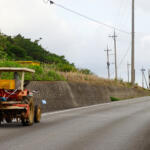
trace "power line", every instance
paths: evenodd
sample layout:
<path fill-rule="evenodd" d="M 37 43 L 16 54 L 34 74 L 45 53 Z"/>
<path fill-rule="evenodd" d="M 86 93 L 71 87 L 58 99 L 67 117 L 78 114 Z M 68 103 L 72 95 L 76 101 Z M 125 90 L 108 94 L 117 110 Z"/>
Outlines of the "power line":
<path fill-rule="evenodd" d="M 53 4 L 61 8 L 65 9 L 65 10 L 77 15 L 86 19 L 93 22 L 97 23 L 97 24 L 105 26 L 105 27 L 113 29 L 126 34 L 131 34 L 131 33 L 121 29 L 107 24 L 100 21 L 87 16 L 82 14 L 78 12 L 68 8 L 60 4 L 53 2 L 55 1 L 47 0 L 42 0 L 47 3 L 48 2 L 52 5 Z"/>
<path fill-rule="evenodd" d="M 130 44 L 126 51 L 120 62 L 118 66 L 118 70 L 120 68 L 128 53 L 131 47 L 131 46 Z M 115 73 L 115 71 L 114 71 L 110 73 L 112 74 L 111 75 Z"/>
<path fill-rule="evenodd" d="M 127 55 L 129 51 L 131 46 L 129 46 L 128 49 L 127 49 L 125 54 L 122 58 L 119 64 L 119 65 L 118 69 L 120 67 L 125 59 L 125 58 Z"/>
<path fill-rule="evenodd" d="M 125 5 L 126 4 L 124 4 L 126 0 L 122 0 L 119 2 L 121 2 L 119 7 L 117 15 L 118 17 L 117 19 L 116 17 L 116 22 L 118 22 L 118 18 L 119 18 L 119 24 L 118 25 L 122 24 L 121 23 L 122 15 L 122 11 Z"/>
<path fill-rule="evenodd" d="M 122 23 L 124 23 L 124 18 L 125 20 L 126 15 L 128 15 L 129 11 L 127 11 L 128 7 L 128 0 L 125 0 L 127 1 L 123 1 L 125 2 L 122 10 L 122 15 L 120 15 L 121 19 L 120 17 L 120 25 L 123 25 L 126 26 Z"/>

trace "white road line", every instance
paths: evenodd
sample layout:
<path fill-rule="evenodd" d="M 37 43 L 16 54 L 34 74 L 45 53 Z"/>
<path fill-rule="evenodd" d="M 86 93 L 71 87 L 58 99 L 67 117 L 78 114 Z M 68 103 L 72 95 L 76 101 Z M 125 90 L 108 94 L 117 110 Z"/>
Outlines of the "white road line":
<path fill-rule="evenodd" d="M 73 111 L 84 109 L 92 108 L 93 107 L 107 105 L 112 103 L 105 103 L 103 104 L 99 104 L 88 106 L 81 107 L 77 108 L 73 108 L 65 110 L 55 111 L 53 112 L 43 113 L 42 116 L 46 116 L 51 115 L 62 113 Z"/>
<path fill-rule="evenodd" d="M 64 110 L 57 111 L 53 112 L 43 113 L 42 116 L 44 117 L 45 116 L 57 114 L 68 112 L 79 110 L 84 109 L 88 109 L 89 108 L 101 106 L 108 105 L 112 104 L 113 105 L 120 103 L 124 103 L 128 102 L 132 103 L 134 99 L 136 100 L 144 98 L 142 97 L 140 98 L 137 98 L 125 100 L 120 101 L 116 102 L 111 102 L 107 103 L 99 104 L 88 106 L 83 107 L 75 108 Z"/>

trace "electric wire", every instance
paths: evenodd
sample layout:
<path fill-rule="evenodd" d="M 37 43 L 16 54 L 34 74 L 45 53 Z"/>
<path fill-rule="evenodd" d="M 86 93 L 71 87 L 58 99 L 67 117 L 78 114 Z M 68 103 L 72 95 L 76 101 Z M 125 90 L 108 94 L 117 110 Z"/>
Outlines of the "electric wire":
<path fill-rule="evenodd" d="M 46 3 L 48 3 L 48 2 L 52 5 L 53 4 L 61 8 L 65 9 L 65 10 L 77 15 L 90 21 L 97 23 L 97 24 L 105 26 L 105 27 L 113 29 L 126 34 L 131 34 L 131 33 L 121 29 L 113 26 L 111 25 L 109 25 L 100 21 L 87 16 L 82 14 L 78 12 L 68 8 L 60 4 L 53 2 L 55 1 L 47 0 L 42 0 Z"/>
<path fill-rule="evenodd" d="M 122 23 L 121 21 L 120 26 L 124 25 L 125 27 L 127 25 L 127 21 L 130 17 L 129 18 L 130 12 L 131 11 L 128 11 L 129 6 L 128 8 L 129 5 L 127 0 L 126 1 L 126 5 L 125 3 L 124 10 L 122 16 L 123 16 L 122 19 Z"/>
<path fill-rule="evenodd" d="M 131 44 L 130 44 L 125 53 L 120 62 L 118 66 L 118 70 L 120 68 L 123 62 L 128 54 L 129 51 L 131 47 Z M 114 71 L 110 73 L 112 74 L 110 75 L 112 75 L 116 72 Z"/>
<path fill-rule="evenodd" d="M 118 19 L 120 20 L 120 25 L 124 24 L 123 23 L 124 18 L 125 18 L 129 11 L 127 11 L 128 7 L 128 0 L 125 0 L 123 6 L 122 12 L 120 16 L 122 18 Z"/>
<path fill-rule="evenodd" d="M 120 3 L 117 15 L 118 15 L 118 18 L 116 18 L 115 24 L 117 21 L 118 23 L 118 19 L 119 17 L 119 26 L 122 18 L 121 15 L 122 17 L 122 11 L 124 4 L 125 0 L 120 0 Z"/>
<path fill-rule="evenodd" d="M 60 4 L 53 2 L 55 1 L 47 0 L 42 0 L 46 3 L 48 3 L 48 2 L 52 5 L 53 4 L 63 9 L 65 9 L 65 10 L 77 15 L 86 19 L 93 22 L 97 23 L 97 24 L 105 26 L 105 27 L 113 29 L 123 33 L 130 34 L 131 34 L 131 33 L 121 29 L 114 26 L 109 25 L 100 21 L 87 16 L 82 14 L 78 12 L 68 8 Z M 121 60 L 118 66 L 119 69 L 122 64 L 130 49 L 130 46 L 129 46 L 125 54 Z M 112 73 L 111 74 L 111 75 L 115 73 L 114 72 Z"/>
<path fill-rule="evenodd" d="M 119 64 L 119 68 L 118 66 L 119 69 L 122 64 L 124 60 L 128 54 L 129 50 L 130 50 L 131 46 L 129 46 L 125 54 L 121 60 Z"/>

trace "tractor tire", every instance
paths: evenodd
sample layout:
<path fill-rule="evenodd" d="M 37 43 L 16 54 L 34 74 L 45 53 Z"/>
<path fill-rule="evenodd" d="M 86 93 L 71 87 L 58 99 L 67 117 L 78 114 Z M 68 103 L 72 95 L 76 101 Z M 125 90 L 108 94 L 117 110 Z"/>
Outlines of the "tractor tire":
<path fill-rule="evenodd" d="M 21 121 L 22 119 L 22 124 L 25 126 L 29 126 L 33 124 L 34 122 L 34 103 L 33 98 L 30 98 L 28 103 L 29 105 L 29 111 L 28 118 L 26 119 L 22 118 Z"/>
<path fill-rule="evenodd" d="M 3 121 L 1 112 L 0 115 L 0 126 L 2 122 Z"/>
<path fill-rule="evenodd" d="M 23 125 L 23 126 L 27 126 L 27 124 L 25 120 L 26 119 L 21 119 L 21 121 Z"/>
<path fill-rule="evenodd" d="M 35 123 L 39 123 L 41 118 L 41 109 L 40 105 L 35 105 L 34 116 L 34 121 Z"/>
<path fill-rule="evenodd" d="M 8 117 L 5 118 L 5 119 L 7 123 L 12 123 L 12 118 Z"/>

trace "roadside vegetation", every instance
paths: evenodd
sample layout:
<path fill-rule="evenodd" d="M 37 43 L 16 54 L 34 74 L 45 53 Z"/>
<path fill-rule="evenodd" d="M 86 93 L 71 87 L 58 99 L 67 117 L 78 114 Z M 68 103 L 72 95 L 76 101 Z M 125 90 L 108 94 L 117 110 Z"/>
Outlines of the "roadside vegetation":
<path fill-rule="evenodd" d="M 82 69 L 76 68 L 76 66 L 65 59 L 65 57 L 54 54 L 49 51 L 45 50 L 39 43 L 42 38 L 33 41 L 30 39 L 25 38 L 21 35 L 19 34 L 13 37 L 12 36 L 8 36 L 2 33 L 0 33 L 0 67 L 25 67 L 30 68 L 35 70 L 36 72 L 33 77 L 31 74 L 26 74 L 25 79 L 25 80 L 46 81 L 68 81 L 83 82 L 97 84 L 105 86 L 106 85 L 113 86 L 132 87 L 130 83 L 124 82 L 121 80 L 118 81 L 101 78 L 95 75 L 88 69 Z M 30 61 L 37 62 L 41 65 L 21 64 L 17 63 L 16 61 Z M 8 79 L 12 78 L 12 75 L 7 73 L 2 73 L 1 78 Z M 139 88 L 138 84 L 137 86 L 136 84 L 135 88 Z"/>
<path fill-rule="evenodd" d="M 117 80 L 110 80 L 98 77 L 87 70 L 84 70 L 87 72 L 84 72 L 78 69 L 74 70 L 67 70 L 65 67 L 65 66 L 61 68 L 62 67 L 52 64 L 43 64 L 43 62 L 40 66 L 24 64 L 20 64 L 14 61 L 2 60 L 0 62 L 0 67 L 25 67 L 36 70 L 34 75 L 27 73 L 25 75 L 25 80 L 44 81 L 70 81 L 88 83 L 92 84 L 96 84 L 104 86 L 117 86 L 126 87 L 130 87 L 132 86 L 128 83 L 124 82 L 121 80 L 115 81 Z M 11 79 L 13 78 L 12 74 L 4 72 L 4 73 L 1 74 L 1 78 L 4 79 Z M 138 86 L 137 87 L 138 89 Z"/>
<path fill-rule="evenodd" d="M 56 72 L 56 71 L 50 69 L 46 69 L 42 66 L 44 65 L 38 66 L 28 65 L 24 65 L 11 61 L 1 61 L 0 63 L 0 67 L 26 67 L 32 69 L 36 70 L 35 71 L 35 74 L 33 75 L 29 73 L 26 73 L 25 76 L 25 80 L 29 80 L 42 81 L 54 81 L 65 80 L 65 78 L 61 75 Z M 1 74 L 1 78 L 4 79 L 11 79 L 13 78 L 12 74 L 5 72 Z"/>
<path fill-rule="evenodd" d="M 120 98 L 112 97 L 110 97 L 110 98 L 112 102 L 118 101 L 122 100 Z"/>
<path fill-rule="evenodd" d="M 8 36 L 2 33 L 0 33 L 0 67 L 26 67 L 37 70 L 36 71 L 33 80 L 42 80 L 53 81 L 66 80 L 64 76 L 59 73 L 60 72 L 80 72 L 78 73 L 89 75 L 93 73 L 88 69 L 80 69 L 76 68 L 74 64 L 66 60 L 64 56 L 60 56 L 52 53 L 43 48 L 39 43 L 39 42 L 42 38 L 36 39 L 38 40 L 33 41 L 30 39 L 25 38 L 21 35 L 19 34 L 13 37 L 12 36 Z M 23 65 L 16 62 L 17 61 L 31 61 L 40 63 L 40 66 L 30 65 Z M 11 74 L 10 76 L 6 73 L 2 73 L 2 78 L 11 78 Z M 25 78 L 27 80 L 31 80 L 32 76 L 28 74 L 27 74 Z"/>

